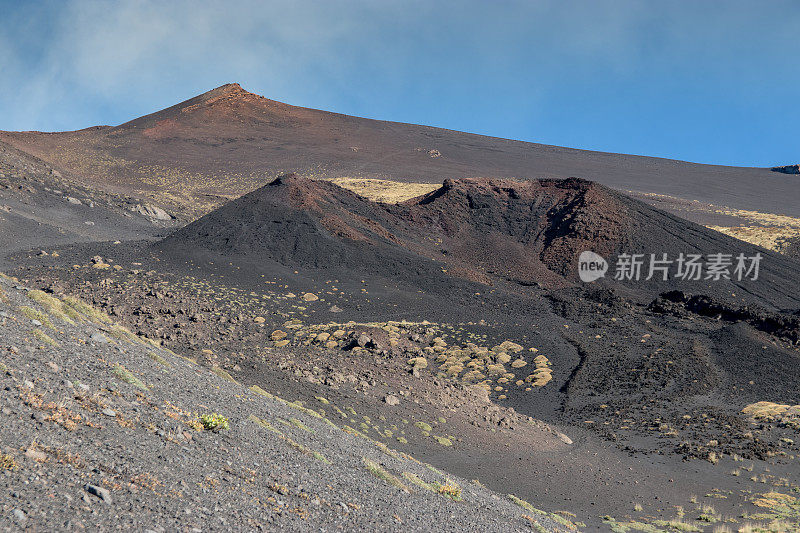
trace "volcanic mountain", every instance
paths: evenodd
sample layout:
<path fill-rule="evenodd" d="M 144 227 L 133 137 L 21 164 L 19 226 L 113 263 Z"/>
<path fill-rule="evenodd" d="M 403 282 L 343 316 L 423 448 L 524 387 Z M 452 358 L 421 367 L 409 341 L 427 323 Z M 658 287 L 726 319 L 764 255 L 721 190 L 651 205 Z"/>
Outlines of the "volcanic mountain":
<path fill-rule="evenodd" d="M 158 245 L 166 250 L 205 251 L 258 264 L 268 260 L 290 267 L 330 269 L 376 274 L 388 279 L 416 280 L 419 284 L 428 277 L 450 276 L 490 285 L 501 285 L 515 289 L 531 285 L 564 288 L 577 280 L 577 255 L 588 249 L 612 260 L 619 253 L 665 254 L 674 259 L 681 253 L 765 254 L 758 282 L 727 280 L 688 283 L 705 294 L 729 296 L 738 292 L 747 300 L 779 307 L 800 307 L 797 295 L 786 289 L 788 280 L 800 279 L 800 271 L 794 262 L 661 211 L 596 183 L 578 179 L 517 181 L 489 179 L 446 180 L 438 190 L 396 205 L 373 202 L 330 182 L 305 179 L 294 175 L 283 175 L 263 187 L 229 203 L 172 234 Z M 652 280 L 645 284 L 648 294 L 684 286 L 679 283 Z"/>
<path fill-rule="evenodd" d="M 0 277 L 1 376 L 8 384 L 2 407 L 12 427 L 0 450 L 5 476 L 24 483 L 3 502 L 6 515 L 53 517 L 114 517 L 121 508 L 149 509 L 142 497 L 157 495 L 157 515 L 205 527 L 221 494 L 247 494 L 247 501 L 218 506 L 229 530 L 238 516 L 269 512 L 267 529 L 289 523 L 305 530 L 327 512 L 331 527 L 370 528 L 377 513 L 388 529 L 430 529 L 430 517 L 469 516 L 470 503 L 501 502 L 481 485 L 505 495 L 525 521 L 546 516 L 527 502 L 543 506 L 556 525 L 577 514 L 589 529 L 692 529 L 734 516 L 762 516 L 767 498 L 787 508 L 774 491 L 796 490 L 799 425 L 800 267 L 796 261 L 718 233 L 608 187 L 663 192 L 773 213 L 800 210 L 791 176 L 767 170 L 727 168 L 563 149 L 295 108 L 227 86 L 126 124 L 57 134 L 0 133 L 0 266 L 16 279 Z M 621 254 L 668 255 L 762 254 L 758 278 L 685 281 L 646 279 L 616 281 L 613 275 Z M 428 182 L 398 203 L 379 203 L 322 177 L 385 177 Z M 577 257 L 588 249 L 608 260 L 607 276 L 590 284 L 579 281 Z M 51 494 L 68 494 L 63 511 L 53 515 Z M 131 444 L 146 444 L 136 456 L 112 453 Z M 800 517 L 790 526 L 764 526 L 761 530 L 797 530 Z M 403 503 L 406 513 L 369 502 Z M 161 202 L 187 210 L 158 211 Z M 225 429 L 202 422 L 225 419 Z M 461 521 L 450 529 L 478 529 Z M 95 488 L 81 499 L 80 486 Z"/>
<path fill-rule="evenodd" d="M 471 134 L 437 128 L 360 118 L 288 105 L 247 92 L 237 84 L 228 84 L 157 112 L 114 127 L 102 126 L 64 133 L 0 132 L 1 140 L 40 158 L 65 175 L 81 180 L 85 184 L 127 194 L 148 194 L 201 215 L 223 201 L 253 190 L 287 171 L 308 177 L 363 177 L 434 183 L 465 177 L 489 177 L 514 179 L 584 177 L 620 190 L 666 195 L 740 209 L 800 216 L 800 193 L 791 177 L 768 169 L 702 165 L 673 160 L 578 150 Z M 686 205 L 675 208 L 686 217 Z"/>

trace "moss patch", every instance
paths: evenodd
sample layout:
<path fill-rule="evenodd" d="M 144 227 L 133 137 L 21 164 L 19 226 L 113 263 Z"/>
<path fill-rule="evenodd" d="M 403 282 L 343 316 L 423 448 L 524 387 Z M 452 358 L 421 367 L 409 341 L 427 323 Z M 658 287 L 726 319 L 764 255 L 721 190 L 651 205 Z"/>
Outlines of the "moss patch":
<path fill-rule="evenodd" d="M 406 492 L 410 492 L 410 489 L 395 476 L 387 471 L 377 463 L 364 457 L 363 461 L 366 468 L 373 476 L 386 482 L 393 486 Z"/>
<path fill-rule="evenodd" d="M 143 390 L 148 390 L 147 386 L 138 378 L 134 375 L 121 364 L 115 364 L 112 369 L 112 372 L 121 380 L 125 382 Z"/>

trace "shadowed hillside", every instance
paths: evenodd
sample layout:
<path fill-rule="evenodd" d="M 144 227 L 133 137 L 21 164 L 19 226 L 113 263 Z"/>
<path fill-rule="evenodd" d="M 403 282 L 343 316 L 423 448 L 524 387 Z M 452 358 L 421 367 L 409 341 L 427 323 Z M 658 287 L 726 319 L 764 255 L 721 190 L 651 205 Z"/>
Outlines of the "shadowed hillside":
<path fill-rule="evenodd" d="M 398 204 L 378 204 L 332 183 L 284 175 L 177 231 L 158 246 L 165 250 L 205 251 L 258 263 L 267 259 L 292 268 L 341 269 L 379 275 L 388 279 L 404 279 L 424 287 L 443 274 L 485 284 L 521 288 L 528 286 L 565 287 L 577 281 L 578 254 L 589 249 L 610 259 L 613 277 L 614 258 L 621 253 L 665 254 L 674 259 L 682 253 L 766 254 L 758 281 L 732 280 L 679 282 L 651 280 L 635 287 L 653 295 L 665 290 L 687 287 L 724 298 L 740 292 L 745 301 L 780 307 L 800 308 L 798 296 L 789 289 L 800 274 L 793 261 L 699 226 L 629 198 L 603 186 L 580 179 L 519 181 L 484 179 L 446 180 L 440 189 Z M 611 286 L 620 285 L 610 278 L 601 282 Z"/>

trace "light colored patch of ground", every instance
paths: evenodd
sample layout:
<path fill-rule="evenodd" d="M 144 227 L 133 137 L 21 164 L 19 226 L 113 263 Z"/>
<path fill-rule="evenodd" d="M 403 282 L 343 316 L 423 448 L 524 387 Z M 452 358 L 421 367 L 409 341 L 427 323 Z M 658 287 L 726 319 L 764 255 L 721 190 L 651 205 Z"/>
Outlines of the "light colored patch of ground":
<path fill-rule="evenodd" d="M 725 234 L 743 241 L 771 250 L 779 252 L 784 252 L 789 240 L 800 237 L 800 227 L 776 227 L 754 226 L 744 226 L 730 227 L 709 225 L 708 228 Z"/>
<path fill-rule="evenodd" d="M 708 227 L 747 242 L 758 245 L 771 250 L 783 252 L 789 240 L 800 236 L 800 218 L 776 214 L 745 210 L 738 210 L 727 208 L 720 208 L 715 211 L 721 214 L 738 217 L 752 223 L 752 225 L 744 225 L 732 227 L 716 226 L 708 226 Z"/>
<path fill-rule="evenodd" d="M 426 194 L 439 188 L 441 184 L 435 184 L 414 182 L 406 183 L 379 179 L 357 178 L 332 178 L 328 180 L 370 200 L 385 203 L 397 203 Z"/>
<path fill-rule="evenodd" d="M 746 406 L 742 411 L 742 413 L 756 420 L 775 422 L 783 426 L 800 429 L 800 405 L 780 404 L 767 401 L 761 401 Z"/>
<path fill-rule="evenodd" d="M 800 218 L 784 215 L 747 210 L 735 209 L 661 194 L 632 191 L 627 192 L 633 196 L 675 212 L 684 211 L 694 213 L 706 213 L 710 215 L 723 215 L 727 217 L 733 217 L 741 222 L 736 225 L 721 225 L 705 224 L 708 228 L 725 234 L 743 241 L 778 252 L 784 252 L 790 240 L 800 237 Z"/>
<path fill-rule="evenodd" d="M 717 213 L 743 218 L 752 222 L 755 224 L 774 227 L 792 227 L 800 230 L 800 218 L 777 214 L 754 211 L 732 209 L 725 207 L 716 209 Z"/>

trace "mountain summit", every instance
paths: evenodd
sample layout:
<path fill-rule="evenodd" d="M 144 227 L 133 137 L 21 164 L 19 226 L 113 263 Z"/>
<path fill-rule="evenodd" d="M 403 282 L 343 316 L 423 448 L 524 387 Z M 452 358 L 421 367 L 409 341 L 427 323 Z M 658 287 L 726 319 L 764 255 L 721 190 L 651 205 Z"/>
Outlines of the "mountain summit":
<path fill-rule="evenodd" d="M 288 111 L 291 107 L 244 90 L 238 83 L 229 83 L 160 111 L 130 121 L 112 129 L 112 134 L 116 136 L 134 132 L 151 139 L 170 139 L 174 141 L 177 137 L 196 138 L 207 138 L 225 131 L 234 134 L 242 129 L 242 123 L 251 128 L 258 128 L 260 124 L 273 123 L 277 117 L 288 115 Z M 213 127 L 215 131 L 205 131 Z"/>
<path fill-rule="evenodd" d="M 175 105 L 115 127 L 100 127 L 50 134 L 35 132 L 0 132 L 0 139 L 47 162 L 61 173 L 97 187 L 165 198 L 199 215 L 204 214 L 227 198 L 233 198 L 262 186 L 275 177 L 291 171 L 306 177 L 359 177 L 435 183 L 450 179 L 486 177 L 509 179 L 565 178 L 577 175 L 619 190 L 666 195 L 739 209 L 800 216 L 800 191 L 786 175 L 766 169 L 703 165 L 657 158 L 587 151 L 478 135 L 418 125 L 367 119 L 289 105 L 249 92 L 232 82 Z"/>

